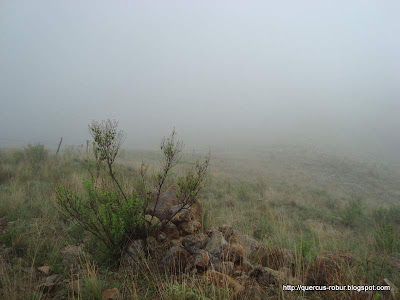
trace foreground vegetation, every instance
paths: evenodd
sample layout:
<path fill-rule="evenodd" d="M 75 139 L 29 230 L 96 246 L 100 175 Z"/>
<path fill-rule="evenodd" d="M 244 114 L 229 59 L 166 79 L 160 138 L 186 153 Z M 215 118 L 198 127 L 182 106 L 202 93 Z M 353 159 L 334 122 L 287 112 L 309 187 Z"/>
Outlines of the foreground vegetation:
<path fill-rule="evenodd" d="M 355 262 L 343 269 L 342 284 L 369 285 L 384 284 L 382 280 L 386 277 L 396 285 L 400 285 L 400 171 L 389 166 L 375 163 L 363 163 L 341 157 L 330 156 L 301 149 L 286 150 L 281 148 L 252 154 L 214 154 L 206 186 L 199 196 L 203 205 L 203 229 L 230 223 L 235 228 L 258 239 L 266 249 L 287 249 L 295 253 L 296 261 L 295 277 L 303 280 L 306 270 L 318 256 L 328 253 L 345 253 L 354 257 Z M 0 157 L 0 299 L 101 299 L 102 290 L 117 287 L 125 299 L 230 299 L 233 295 L 229 289 L 210 285 L 189 274 L 168 274 L 152 261 L 144 259 L 134 268 L 119 268 L 113 264 L 103 246 L 84 233 L 78 222 L 65 217 L 56 202 L 56 186 L 68 186 L 75 191 L 84 193 L 82 182 L 88 179 L 86 153 L 80 149 L 71 148 L 55 156 L 39 144 L 21 149 L 2 151 Z M 143 161 L 148 164 L 149 184 L 157 185 L 157 173 L 162 164 L 162 153 L 124 150 L 115 161 L 115 169 L 124 188 L 134 190 L 141 186 L 140 173 Z M 198 157 L 185 152 L 175 170 L 167 175 L 166 186 L 175 182 L 193 167 Z M 283 292 L 279 285 L 268 290 L 269 296 L 278 299 L 324 299 L 327 295 L 309 292 Z M 72 268 L 66 264 L 61 251 L 68 245 L 81 245 L 84 250 L 77 265 Z M 42 282 L 44 274 L 36 269 L 44 265 L 50 266 L 50 274 L 59 274 L 62 278 L 57 289 L 48 287 Z M 328 296 L 343 299 L 355 299 L 350 293 Z"/>

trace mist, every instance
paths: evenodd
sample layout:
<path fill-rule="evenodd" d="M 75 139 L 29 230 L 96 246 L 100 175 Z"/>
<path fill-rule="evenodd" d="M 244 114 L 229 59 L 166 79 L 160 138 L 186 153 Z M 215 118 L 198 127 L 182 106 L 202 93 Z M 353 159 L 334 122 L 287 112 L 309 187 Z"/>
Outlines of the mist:
<path fill-rule="evenodd" d="M 3 1 L 0 6 L 0 148 L 25 142 L 39 142 L 51 145 L 57 144 L 61 136 L 70 145 L 84 143 L 88 137 L 87 125 L 93 120 L 116 119 L 127 134 L 126 147 L 154 149 L 174 126 L 189 148 L 214 149 L 238 147 L 261 148 L 276 144 L 307 145 L 327 150 L 359 153 L 390 161 L 400 161 L 400 56 L 400 18 L 400 2 L 394 1 L 184 1 Z"/>

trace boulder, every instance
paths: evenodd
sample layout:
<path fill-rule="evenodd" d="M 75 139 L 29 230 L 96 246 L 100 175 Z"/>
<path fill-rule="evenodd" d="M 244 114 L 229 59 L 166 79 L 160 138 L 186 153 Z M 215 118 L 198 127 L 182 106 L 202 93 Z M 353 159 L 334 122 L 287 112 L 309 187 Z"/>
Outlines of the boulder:
<path fill-rule="evenodd" d="M 293 252 L 287 249 L 281 248 L 283 249 L 272 249 L 267 251 L 262 255 L 260 257 L 259 262 L 262 266 L 272 268 L 270 269 L 278 270 L 284 267 L 291 269 L 295 267 L 296 260 L 295 256 Z"/>
<path fill-rule="evenodd" d="M 222 233 L 218 231 L 212 231 L 209 236 L 209 240 L 205 248 L 205 250 L 209 252 L 212 256 L 220 257 L 222 251 L 224 247 L 228 246 L 228 242 L 225 239 Z"/>
<path fill-rule="evenodd" d="M 240 284 L 237 280 L 227 275 L 217 271 L 213 270 L 208 270 L 205 274 L 206 281 L 210 284 L 212 284 L 222 288 L 229 288 L 234 290 L 236 294 L 240 293 L 244 290 L 244 286 Z"/>
<path fill-rule="evenodd" d="M 123 256 L 123 262 L 129 263 L 136 262 L 140 261 L 143 257 L 145 257 L 146 252 L 145 251 L 145 244 L 143 240 L 134 240 L 127 246 L 126 251 Z"/>
<path fill-rule="evenodd" d="M 222 246 L 222 250 L 221 253 L 220 258 L 225 261 L 229 261 L 235 263 L 239 263 L 243 261 L 244 255 L 244 249 L 241 245 L 236 243 L 231 243 L 233 244 L 226 244 Z"/>
<path fill-rule="evenodd" d="M 341 266 L 340 268 L 341 261 L 334 260 L 332 257 L 322 256 L 321 257 L 317 257 L 315 261 L 307 271 L 306 280 L 306 285 L 331 285 L 340 284 L 342 276 L 341 271 Z"/>
<path fill-rule="evenodd" d="M 205 270 L 209 266 L 210 262 L 210 256 L 208 252 L 204 250 L 198 250 L 197 252 L 190 257 L 190 266 L 196 268 L 196 269 Z"/>
<path fill-rule="evenodd" d="M 217 261 L 219 262 L 214 262 L 211 269 L 212 269 L 221 273 L 223 273 L 231 276 L 232 275 L 233 275 L 235 270 L 235 266 L 233 262 L 225 261 Z"/>
<path fill-rule="evenodd" d="M 161 193 L 157 201 L 157 191 L 152 192 L 151 200 L 147 207 L 146 213 L 150 215 L 154 215 L 160 219 L 169 219 L 170 215 L 170 208 L 176 205 L 179 205 L 179 200 L 176 195 L 177 188 L 173 186 L 168 188 L 165 192 Z"/>
<path fill-rule="evenodd" d="M 223 225 L 219 227 L 219 231 L 222 232 L 223 235 L 226 240 L 230 240 L 229 239 L 233 233 L 233 230 L 231 225 L 224 224 L 226 225 Z"/>
<path fill-rule="evenodd" d="M 160 225 L 160 221 L 158 217 L 149 215 L 146 215 L 145 218 L 145 228 L 147 229 L 151 228 L 155 228 L 156 226 Z"/>
<path fill-rule="evenodd" d="M 233 234 L 230 236 L 229 241 L 232 244 L 237 243 L 235 244 L 239 244 L 243 247 L 244 251 L 244 255 L 249 258 L 251 257 L 259 251 L 261 247 L 258 241 L 248 235 L 242 234 L 238 232 L 235 230 L 233 230 Z"/>
<path fill-rule="evenodd" d="M 162 232 L 170 239 L 178 239 L 180 236 L 179 231 L 176 225 L 171 222 L 163 221 L 162 226 Z"/>
<path fill-rule="evenodd" d="M 282 272 L 277 271 L 269 268 L 258 265 L 258 266 L 254 267 L 248 274 L 250 277 L 255 278 L 258 283 L 263 287 L 267 287 L 272 284 L 273 285 L 277 284 L 280 282 L 288 283 L 286 275 Z"/>
<path fill-rule="evenodd" d="M 172 246 L 168 251 L 161 261 L 163 265 L 170 269 L 171 271 L 176 272 L 182 272 L 185 268 L 189 262 L 191 255 L 187 250 L 180 246 Z"/>
<path fill-rule="evenodd" d="M 60 250 L 61 254 L 62 254 L 63 260 L 64 265 L 77 265 L 78 263 L 78 261 L 82 251 L 80 246 L 69 245 Z"/>
<path fill-rule="evenodd" d="M 188 235 L 184 237 L 183 236 L 182 243 L 183 247 L 192 254 L 193 254 L 197 252 L 205 247 L 208 241 L 208 236 L 203 233 L 198 233 L 200 234 L 192 235 Z"/>
<path fill-rule="evenodd" d="M 178 224 L 177 227 L 179 231 L 182 236 L 194 234 L 200 231 L 201 227 L 201 223 L 197 221 L 192 221 L 190 222 L 183 222 Z"/>

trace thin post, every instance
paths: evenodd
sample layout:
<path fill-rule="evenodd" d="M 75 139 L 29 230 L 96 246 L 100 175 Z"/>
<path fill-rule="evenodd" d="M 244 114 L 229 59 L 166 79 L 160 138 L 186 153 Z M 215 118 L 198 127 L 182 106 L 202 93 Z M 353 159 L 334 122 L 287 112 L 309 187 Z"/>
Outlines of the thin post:
<path fill-rule="evenodd" d="M 63 138 L 61 136 L 60 142 L 59 142 L 57 150 L 56 155 L 58 155 L 62 142 Z"/>

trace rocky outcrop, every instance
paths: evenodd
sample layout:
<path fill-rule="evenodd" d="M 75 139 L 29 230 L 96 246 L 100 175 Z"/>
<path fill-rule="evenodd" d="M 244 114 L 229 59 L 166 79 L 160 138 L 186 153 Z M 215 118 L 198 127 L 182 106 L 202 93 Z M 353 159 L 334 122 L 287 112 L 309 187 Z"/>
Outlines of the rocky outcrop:
<path fill-rule="evenodd" d="M 198 274 L 209 283 L 220 287 L 232 289 L 235 295 L 248 296 L 252 299 L 264 299 L 268 285 L 287 284 L 299 284 L 300 281 L 292 277 L 291 271 L 294 267 L 295 257 L 293 253 L 285 249 L 275 249 L 267 250 L 263 249 L 258 241 L 252 237 L 234 230 L 231 225 L 223 225 L 218 228 L 210 228 L 205 233 L 201 232 L 202 208 L 200 203 L 196 202 L 189 206 L 182 206 L 176 196 L 176 188 L 171 188 L 159 196 L 157 207 L 155 203 L 156 196 L 153 192 L 153 199 L 147 209 L 146 223 L 148 228 L 160 226 L 153 232 L 155 236 L 150 236 L 143 240 L 134 241 L 127 247 L 128 259 L 136 263 L 144 256 L 151 256 L 159 261 L 159 265 L 174 273 L 179 272 L 193 272 Z M 253 266 L 251 262 L 258 262 L 258 266 Z"/>

